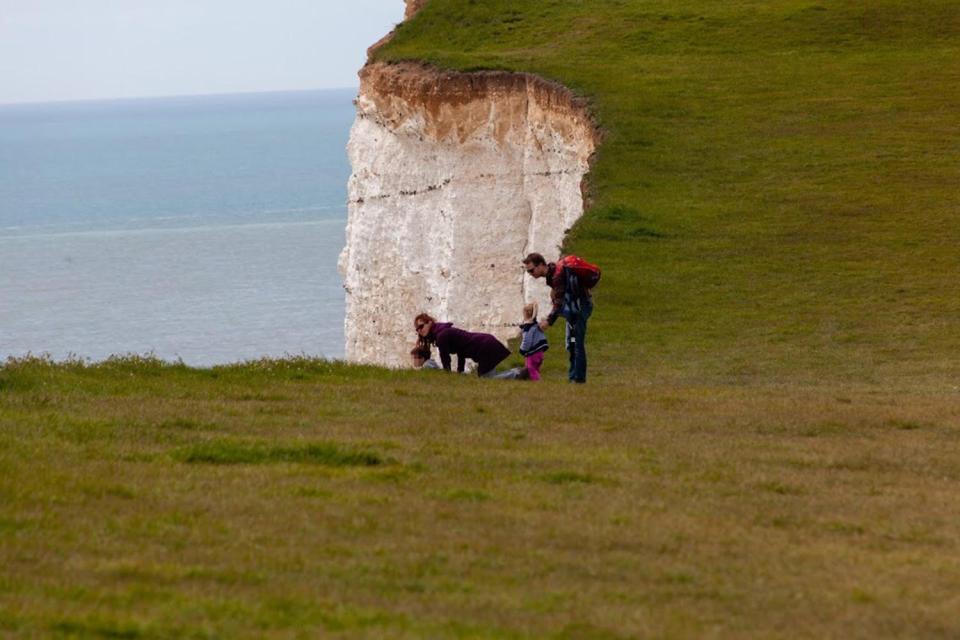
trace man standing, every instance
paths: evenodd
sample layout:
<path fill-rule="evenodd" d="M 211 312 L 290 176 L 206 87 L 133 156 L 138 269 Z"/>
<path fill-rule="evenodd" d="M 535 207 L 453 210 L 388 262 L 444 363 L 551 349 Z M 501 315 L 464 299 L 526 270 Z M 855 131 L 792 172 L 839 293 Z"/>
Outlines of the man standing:
<path fill-rule="evenodd" d="M 569 353 L 570 363 L 568 377 L 570 382 L 579 383 L 586 383 L 587 358 L 585 347 L 587 324 L 593 310 L 592 296 L 590 290 L 599 280 L 600 272 L 598 268 L 575 256 L 568 256 L 555 263 L 547 263 L 540 253 L 530 253 L 523 261 L 526 272 L 534 278 L 546 278 L 546 283 L 551 289 L 552 308 L 548 316 L 539 323 L 544 331 L 555 322 L 561 314 L 566 320 L 566 347 Z"/>

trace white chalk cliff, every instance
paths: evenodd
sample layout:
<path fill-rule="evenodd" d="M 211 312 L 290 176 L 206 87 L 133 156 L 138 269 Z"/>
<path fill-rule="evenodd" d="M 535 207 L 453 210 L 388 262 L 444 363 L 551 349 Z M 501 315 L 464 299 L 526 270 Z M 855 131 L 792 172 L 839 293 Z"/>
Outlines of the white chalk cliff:
<path fill-rule="evenodd" d="M 348 192 L 349 217 L 340 266 L 346 292 L 346 356 L 348 361 L 393 366 L 407 366 L 414 336 L 413 317 L 423 311 L 467 329 L 490 332 L 506 342 L 518 329 L 502 326 L 519 321 L 524 301 L 539 300 L 541 308 L 549 309 L 547 286 L 524 275 L 520 260 L 533 250 L 551 259 L 557 257 L 566 232 L 584 212 L 582 186 L 596 143 L 596 131 L 586 109 L 567 89 L 531 75 L 500 72 L 465 73 L 445 72 L 425 65 L 374 63 L 364 66 L 348 152 L 352 168 Z M 408 12 L 424 3 L 413 0 Z"/>

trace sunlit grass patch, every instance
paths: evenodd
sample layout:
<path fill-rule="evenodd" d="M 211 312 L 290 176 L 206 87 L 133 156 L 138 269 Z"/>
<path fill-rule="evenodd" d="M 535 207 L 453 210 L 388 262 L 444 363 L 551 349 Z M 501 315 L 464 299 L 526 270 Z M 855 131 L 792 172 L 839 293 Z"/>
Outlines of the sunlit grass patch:
<path fill-rule="evenodd" d="M 484 491 L 473 489 L 449 489 L 449 490 L 438 492 L 437 496 L 447 500 L 465 502 L 485 502 L 491 500 L 492 496 L 488 493 Z"/>
<path fill-rule="evenodd" d="M 261 392 L 246 392 L 239 395 L 236 399 L 241 401 L 262 402 L 282 402 L 291 401 L 291 397 L 279 394 L 268 394 Z"/>
<path fill-rule="evenodd" d="M 194 445 L 176 451 L 174 455 L 175 459 L 190 464 L 203 464 L 226 465 L 284 463 L 311 464 L 326 466 L 359 466 L 364 467 L 377 466 L 385 463 L 382 457 L 374 452 L 344 447 L 333 443 L 318 443 L 295 446 L 272 446 L 261 443 L 251 443 L 234 440 L 219 440 Z"/>
<path fill-rule="evenodd" d="M 175 418 L 164 420 L 157 425 L 162 429 L 169 429 L 189 431 L 198 430 L 217 430 L 220 426 L 213 422 L 208 422 L 186 417 Z"/>
<path fill-rule="evenodd" d="M 334 494 L 332 490 L 311 486 L 303 486 L 295 489 L 294 494 L 299 497 L 323 499 L 333 498 Z"/>
<path fill-rule="evenodd" d="M 111 561 L 98 568 L 97 573 L 104 578 L 119 583 L 130 584 L 168 586 L 186 583 L 203 583 L 225 585 L 256 585 L 264 582 L 264 576 L 254 572 L 218 567 L 213 568 L 196 565 L 186 565 L 178 563 L 161 564 L 143 560 L 122 559 L 115 561 Z"/>
<path fill-rule="evenodd" d="M 89 482 L 81 485 L 80 489 L 85 496 L 96 499 L 111 498 L 115 498 L 125 500 L 132 500 L 137 497 L 137 493 L 132 488 L 118 484 L 107 484 L 91 483 Z"/>
<path fill-rule="evenodd" d="M 827 523 L 827 529 L 830 531 L 841 534 L 859 536 L 866 533 L 865 527 L 857 523 L 842 521 L 836 521 Z"/>

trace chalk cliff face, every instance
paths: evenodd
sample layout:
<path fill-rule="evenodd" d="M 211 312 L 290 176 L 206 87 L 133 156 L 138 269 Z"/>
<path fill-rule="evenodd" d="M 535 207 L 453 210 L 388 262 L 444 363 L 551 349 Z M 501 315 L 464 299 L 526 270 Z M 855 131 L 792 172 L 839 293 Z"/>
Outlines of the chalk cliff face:
<path fill-rule="evenodd" d="M 566 232 L 583 213 L 582 183 L 596 144 L 595 129 L 585 109 L 566 89 L 530 75 L 493 72 L 464 74 L 440 71 L 426 65 L 371 63 L 362 70 L 357 115 L 347 148 L 353 172 L 349 182 L 347 242 L 339 261 L 347 292 L 346 353 L 348 361 L 406 367 L 414 338 L 413 317 L 423 311 L 471 330 L 492 332 L 504 341 L 518 331 L 501 325 L 518 322 L 524 302 L 538 300 L 543 309 L 549 308 L 547 287 L 523 274 L 520 259 L 531 250 L 555 259 Z"/>

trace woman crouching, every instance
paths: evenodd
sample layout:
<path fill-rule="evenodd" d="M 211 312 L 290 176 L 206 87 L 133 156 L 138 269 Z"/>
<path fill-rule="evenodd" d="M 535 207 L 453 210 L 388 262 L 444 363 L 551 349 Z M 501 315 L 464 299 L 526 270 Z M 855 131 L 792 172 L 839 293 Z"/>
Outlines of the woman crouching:
<path fill-rule="evenodd" d="M 457 371 L 463 373 L 467 358 L 477 362 L 477 372 L 480 377 L 505 379 L 526 378 L 526 368 L 515 368 L 500 373 L 496 373 L 496 366 L 509 356 L 510 352 L 495 336 L 485 333 L 470 332 L 454 327 L 452 323 L 437 323 L 433 317 L 425 313 L 421 313 L 414 319 L 414 326 L 419 338 L 429 344 L 435 344 L 439 352 L 442 368 L 451 371 L 451 355 L 457 355 Z"/>

